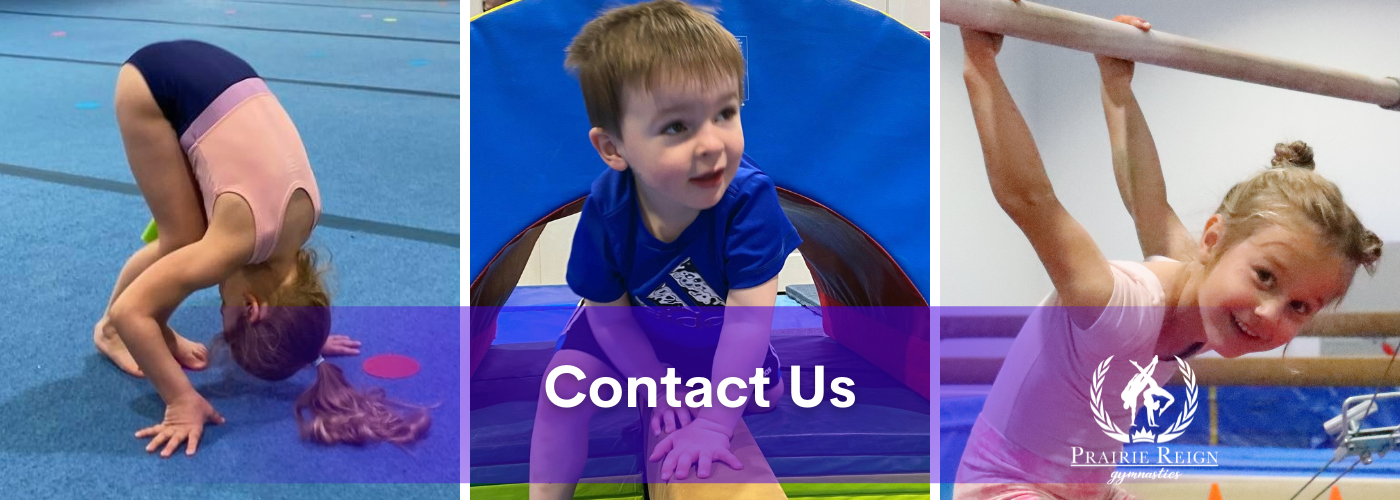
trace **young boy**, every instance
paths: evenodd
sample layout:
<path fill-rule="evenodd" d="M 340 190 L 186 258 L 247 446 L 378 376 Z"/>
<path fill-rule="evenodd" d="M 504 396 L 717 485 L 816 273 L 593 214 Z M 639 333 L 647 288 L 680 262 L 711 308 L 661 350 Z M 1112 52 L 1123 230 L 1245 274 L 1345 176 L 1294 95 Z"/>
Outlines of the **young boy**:
<path fill-rule="evenodd" d="M 745 156 L 740 116 L 745 64 L 736 39 L 709 14 L 677 0 L 658 0 L 610 10 L 583 27 L 568 49 L 566 66 L 579 77 L 591 125 L 589 139 L 608 168 L 593 184 L 582 210 L 567 271 L 568 284 L 583 300 L 545 374 L 565 364 L 579 368 L 586 377 L 558 376 L 553 389 L 562 399 L 588 393 L 594 378 L 647 378 L 663 382 L 669 364 L 683 382 L 702 376 L 715 393 L 708 407 L 686 409 L 684 402 L 666 397 L 661 385 L 650 421 L 652 435 L 666 434 L 648 459 L 662 462 L 655 481 L 686 480 L 694 463 L 698 478 L 708 478 L 716 461 L 741 469 L 729 445 L 744 412 L 771 410 L 785 390 L 777 359 L 769 344 L 777 274 L 801 240 L 780 207 L 774 183 Z M 531 444 L 531 498 L 568 498 L 581 475 L 587 455 L 589 421 L 598 409 L 590 397 L 577 407 L 563 408 L 551 403 L 542 387 Z M 719 382 L 732 376 L 748 382 L 759 368 L 768 381 L 760 394 L 728 384 L 724 399 L 747 398 L 747 404 L 731 408 L 720 403 Z M 677 386 L 677 400 L 698 386 Z M 636 405 L 646 406 L 644 389 Z"/>

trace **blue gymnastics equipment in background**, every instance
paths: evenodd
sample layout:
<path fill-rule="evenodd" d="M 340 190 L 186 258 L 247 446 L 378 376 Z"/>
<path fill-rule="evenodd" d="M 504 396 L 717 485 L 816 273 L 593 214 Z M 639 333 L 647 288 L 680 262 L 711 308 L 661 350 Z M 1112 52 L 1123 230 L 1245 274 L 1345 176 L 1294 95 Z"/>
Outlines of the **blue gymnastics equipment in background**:
<path fill-rule="evenodd" d="M 747 152 L 779 185 L 821 203 L 865 231 L 891 255 L 926 299 L 928 295 L 930 186 L 929 39 L 882 14 L 849 0 L 712 2 L 722 23 L 743 42 L 748 62 L 748 92 L 742 112 Z M 471 212 L 471 273 L 477 277 L 496 253 L 525 229 L 557 209 L 585 195 L 592 180 L 605 168 L 587 140 L 588 122 L 577 80 L 563 69 L 564 50 L 581 25 L 615 2 L 520 0 L 470 24 Z"/>

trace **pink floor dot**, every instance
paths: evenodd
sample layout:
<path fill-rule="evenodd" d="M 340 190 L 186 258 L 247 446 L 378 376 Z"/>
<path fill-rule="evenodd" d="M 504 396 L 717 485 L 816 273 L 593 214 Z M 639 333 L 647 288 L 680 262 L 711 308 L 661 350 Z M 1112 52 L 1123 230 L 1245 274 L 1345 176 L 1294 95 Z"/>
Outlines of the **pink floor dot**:
<path fill-rule="evenodd" d="M 52 38 L 53 37 L 65 37 L 67 33 L 64 31 L 55 31 L 51 33 Z"/>
<path fill-rule="evenodd" d="M 360 14 L 359 17 L 368 19 L 369 18 L 373 18 L 373 15 L 371 14 Z"/>
<path fill-rule="evenodd" d="M 236 14 L 238 12 L 237 11 L 233 9 L 230 9 L 225 11 L 225 14 L 232 15 Z"/>
<path fill-rule="evenodd" d="M 363 363 L 363 368 L 367 374 L 379 378 L 392 379 L 405 378 L 416 374 L 419 370 L 419 364 L 413 359 L 406 356 L 394 354 L 384 354 L 371 357 Z"/>

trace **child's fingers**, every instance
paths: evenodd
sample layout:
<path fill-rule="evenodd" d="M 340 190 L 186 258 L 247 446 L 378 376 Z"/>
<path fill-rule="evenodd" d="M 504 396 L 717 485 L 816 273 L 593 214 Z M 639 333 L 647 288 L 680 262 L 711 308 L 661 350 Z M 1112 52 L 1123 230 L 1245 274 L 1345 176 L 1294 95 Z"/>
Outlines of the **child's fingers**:
<path fill-rule="evenodd" d="M 661 421 L 663 412 L 653 410 L 651 417 L 651 427 L 654 436 L 659 436 L 661 432 Z"/>
<path fill-rule="evenodd" d="M 680 453 L 676 462 L 675 477 L 682 480 L 687 479 L 689 475 L 690 468 L 695 462 L 695 454 L 691 452 L 683 452 L 685 453 Z"/>
<path fill-rule="evenodd" d="M 1131 25 L 1145 31 L 1150 30 L 1150 23 L 1138 17 L 1129 15 L 1119 15 L 1114 18 L 1114 21 Z"/>
<path fill-rule="evenodd" d="M 665 425 L 665 429 L 667 433 L 675 432 L 677 428 L 676 419 L 678 418 L 674 409 L 667 409 L 666 413 L 663 417 Z"/>
<path fill-rule="evenodd" d="M 162 425 L 156 425 L 139 430 L 135 433 L 135 437 L 139 439 L 155 435 L 162 429 Z"/>
<path fill-rule="evenodd" d="M 704 479 L 710 478 L 712 462 L 711 454 L 701 454 L 698 461 L 697 468 L 697 478 Z"/>
<path fill-rule="evenodd" d="M 363 344 L 359 341 L 353 340 L 347 336 L 341 335 L 331 336 L 331 342 L 334 344 L 343 346 L 348 348 L 359 347 Z"/>
<path fill-rule="evenodd" d="M 178 448 L 186 439 L 186 433 L 182 430 L 180 431 L 176 431 L 172 437 L 167 443 L 161 454 L 162 457 L 170 457 Z"/>
<path fill-rule="evenodd" d="M 673 475 L 677 463 L 678 457 L 676 453 L 667 453 L 660 468 L 661 478 L 664 481 L 669 481 Z"/>
<path fill-rule="evenodd" d="M 150 441 L 146 447 L 148 453 L 153 452 L 168 440 L 174 432 L 171 429 L 167 428 L 162 430 Z"/>
<path fill-rule="evenodd" d="M 666 456 L 673 446 L 673 436 L 668 436 L 658 443 L 653 453 L 649 458 L 649 461 L 654 462 L 661 460 L 661 458 Z"/>
<path fill-rule="evenodd" d="M 187 456 L 192 456 L 196 454 L 199 442 L 202 437 L 202 428 L 198 428 L 193 430 L 188 439 L 187 452 Z"/>
<path fill-rule="evenodd" d="M 683 408 L 677 411 L 680 422 L 677 427 L 680 428 L 690 424 L 692 420 L 689 408 Z"/>
<path fill-rule="evenodd" d="M 729 450 L 722 450 L 717 450 L 714 454 L 715 459 L 730 466 L 733 470 L 742 470 L 743 466 L 735 455 Z"/>
<path fill-rule="evenodd" d="M 167 429 L 162 429 L 153 435 L 145 448 L 148 453 L 153 452 L 169 438 L 170 431 Z"/>

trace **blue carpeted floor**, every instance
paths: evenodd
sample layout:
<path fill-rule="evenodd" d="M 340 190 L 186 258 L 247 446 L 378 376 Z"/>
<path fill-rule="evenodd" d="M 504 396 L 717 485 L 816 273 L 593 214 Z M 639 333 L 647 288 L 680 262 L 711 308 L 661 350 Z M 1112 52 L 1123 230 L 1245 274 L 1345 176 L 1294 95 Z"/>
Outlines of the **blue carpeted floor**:
<path fill-rule="evenodd" d="M 143 2 L 0 0 L 0 227 L 0 250 L 10 269 L 0 273 L 0 399 L 0 488 L 5 498 L 457 498 L 460 473 L 459 290 L 459 2 L 391 0 L 152 0 Z M 335 330 L 364 341 L 361 357 L 332 359 L 358 388 L 381 387 L 394 399 L 433 407 L 434 426 L 428 438 L 405 450 L 391 445 L 322 447 L 299 441 L 291 404 L 312 379 L 310 370 L 278 383 L 258 382 L 219 357 L 211 369 L 190 375 L 194 385 L 229 421 L 208 429 L 197 456 L 162 459 L 146 454 L 134 431 L 160 421 L 164 405 L 148 381 L 124 375 L 94 350 L 90 336 L 122 264 L 136 249 L 149 214 L 128 169 L 111 102 L 117 70 L 129 54 L 147 43 L 182 38 L 201 39 L 230 49 L 257 68 L 296 122 L 317 174 L 325 213 L 312 245 L 330 256 Z M 173 328 L 194 340 L 209 343 L 218 329 L 218 298 L 212 289 L 192 295 L 170 321 Z M 400 381 L 373 379 L 360 368 L 364 359 L 385 352 L 415 357 L 423 370 Z"/>

